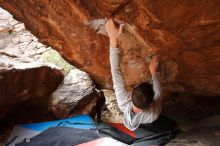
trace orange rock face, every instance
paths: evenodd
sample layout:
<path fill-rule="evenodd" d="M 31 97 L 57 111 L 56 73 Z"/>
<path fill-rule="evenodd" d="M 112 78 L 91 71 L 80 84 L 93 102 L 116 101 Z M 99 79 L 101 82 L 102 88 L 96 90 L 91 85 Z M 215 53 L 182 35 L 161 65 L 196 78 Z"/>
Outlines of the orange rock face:
<path fill-rule="evenodd" d="M 103 87 L 111 89 L 112 85 L 109 63 L 108 39 L 104 34 L 103 25 L 108 17 L 113 16 L 118 20 L 127 24 L 124 31 L 119 41 L 119 47 L 122 49 L 121 54 L 121 66 L 127 85 L 134 85 L 144 81 L 149 81 L 150 77 L 148 66 L 145 57 L 154 52 L 160 55 L 160 66 L 159 71 L 160 77 L 163 87 L 171 91 L 195 93 L 211 95 L 220 95 L 220 8 L 220 0 L 196 0 L 192 1 L 188 0 L 175 0 L 171 1 L 165 0 L 71 0 L 31 0 L 27 1 L 1 0 L 0 6 L 12 13 L 16 18 L 25 23 L 26 27 L 33 33 L 43 42 L 51 46 L 60 52 L 64 58 L 74 65 L 90 74 L 95 81 Z"/>

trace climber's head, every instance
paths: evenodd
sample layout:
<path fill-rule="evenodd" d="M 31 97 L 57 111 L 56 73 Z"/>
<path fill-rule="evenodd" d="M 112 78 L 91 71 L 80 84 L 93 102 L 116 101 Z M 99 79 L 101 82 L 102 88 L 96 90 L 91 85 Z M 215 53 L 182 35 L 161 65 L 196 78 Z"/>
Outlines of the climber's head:
<path fill-rule="evenodd" d="M 136 87 L 135 87 L 132 93 L 132 100 L 133 104 L 135 107 L 136 108 L 140 110 L 143 110 L 149 107 L 153 100 L 154 94 L 152 89 L 152 85 L 148 83 L 145 82 L 140 84 Z"/>

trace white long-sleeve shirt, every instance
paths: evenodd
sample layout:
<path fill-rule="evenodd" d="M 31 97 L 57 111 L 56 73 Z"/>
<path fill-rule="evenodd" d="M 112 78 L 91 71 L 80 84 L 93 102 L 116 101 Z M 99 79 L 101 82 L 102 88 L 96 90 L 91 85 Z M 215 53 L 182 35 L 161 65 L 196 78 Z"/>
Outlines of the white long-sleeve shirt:
<path fill-rule="evenodd" d="M 113 82 L 113 88 L 114 88 L 117 101 L 118 105 L 120 109 L 124 114 L 123 121 L 124 125 L 129 129 L 133 131 L 133 130 L 137 129 L 140 124 L 145 124 L 154 122 L 159 116 L 161 112 L 162 107 L 161 98 L 161 86 L 159 81 L 155 74 L 152 78 L 153 81 L 154 99 L 151 105 L 145 110 L 143 112 L 135 113 L 132 111 L 132 107 L 131 92 L 126 91 L 125 82 L 122 75 L 120 67 L 119 49 L 110 47 L 110 59 L 111 71 Z"/>

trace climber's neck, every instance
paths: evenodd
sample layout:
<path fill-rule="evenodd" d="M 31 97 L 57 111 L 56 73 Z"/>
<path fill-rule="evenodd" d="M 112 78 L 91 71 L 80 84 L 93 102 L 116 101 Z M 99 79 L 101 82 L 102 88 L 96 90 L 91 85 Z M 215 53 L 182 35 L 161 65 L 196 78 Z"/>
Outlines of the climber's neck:
<path fill-rule="evenodd" d="M 139 108 L 137 108 L 133 103 L 132 107 L 132 111 L 135 113 L 143 112 L 143 110 Z"/>

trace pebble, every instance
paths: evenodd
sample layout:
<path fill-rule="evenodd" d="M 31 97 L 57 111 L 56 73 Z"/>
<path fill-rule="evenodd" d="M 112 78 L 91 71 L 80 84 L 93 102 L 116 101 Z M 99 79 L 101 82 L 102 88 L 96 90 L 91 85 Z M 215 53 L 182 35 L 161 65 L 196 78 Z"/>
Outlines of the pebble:
<path fill-rule="evenodd" d="M 39 48 L 44 47 L 46 46 L 41 43 L 37 43 L 36 47 Z"/>
<path fill-rule="evenodd" d="M 47 49 L 44 47 L 42 47 L 35 52 L 38 54 L 45 52 Z"/>
<path fill-rule="evenodd" d="M 17 37 L 11 39 L 13 44 L 18 44 L 20 41 L 21 40 Z"/>
<path fill-rule="evenodd" d="M 19 23 L 19 22 L 14 19 L 10 19 L 12 20 L 9 20 L 10 25 L 14 26 L 15 25 Z"/>
<path fill-rule="evenodd" d="M 33 36 L 28 35 L 30 36 L 21 35 L 20 37 L 19 35 L 20 41 L 21 42 L 27 42 L 28 41 L 29 42 L 33 40 L 32 37 Z"/>
<path fill-rule="evenodd" d="M 25 27 L 24 24 L 21 23 L 19 24 L 14 25 L 14 27 L 13 31 L 17 32 L 22 30 L 26 28 Z"/>
<path fill-rule="evenodd" d="M 6 42 L 5 44 L 4 40 L 0 39 L 0 49 L 2 49 L 6 47 Z"/>

